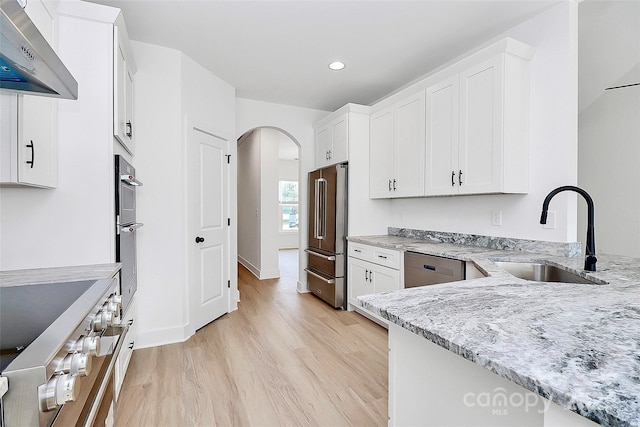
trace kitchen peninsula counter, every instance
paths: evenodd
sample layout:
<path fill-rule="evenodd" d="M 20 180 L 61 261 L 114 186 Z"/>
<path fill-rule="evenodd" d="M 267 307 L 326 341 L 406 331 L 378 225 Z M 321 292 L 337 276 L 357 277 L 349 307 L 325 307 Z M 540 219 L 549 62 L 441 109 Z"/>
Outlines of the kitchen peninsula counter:
<path fill-rule="evenodd" d="M 110 263 L 108 264 L 97 264 L 76 266 L 30 269 L 0 271 L 0 286 L 14 286 L 81 281 L 88 280 L 97 280 L 112 277 L 121 269 L 121 263 Z"/>
<path fill-rule="evenodd" d="M 598 255 L 597 272 L 585 274 L 582 270 L 584 259 L 500 250 L 446 243 L 435 243 L 417 239 L 390 235 L 384 236 L 350 237 L 349 241 L 446 257 L 471 262 L 489 277 L 363 296 L 357 298 L 362 306 L 390 322 L 390 328 L 397 325 L 498 375 L 563 407 L 603 425 L 616 426 L 640 426 L 640 260 L 618 256 Z M 493 261 L 545 262 L 597 281 L 602 284 L 580 284 L 535 282 L 519 279 L 498 267 Z"/>

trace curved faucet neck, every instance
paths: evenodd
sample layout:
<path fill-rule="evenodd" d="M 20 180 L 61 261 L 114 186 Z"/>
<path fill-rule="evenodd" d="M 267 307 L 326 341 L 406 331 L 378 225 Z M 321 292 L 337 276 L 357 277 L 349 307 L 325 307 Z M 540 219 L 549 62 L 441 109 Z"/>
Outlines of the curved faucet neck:
<path fill-rule="evenodd" d="M 587 204 L 588 210 L 588 219 L 586 245 L 585 270 L 590 271 L 596 271 L 596 265 L 597 259 L 595 256 L 595 243 L 594 220 L 594 202 L 590 195 L 584 190 L 575 186 L 562 186 L 551 191 L 544 200 L 540 222 L 542 224 L 546 224 L 548 207 L 551 200 L 558 193 L 565 191 L 573 191 L 583 196 Z"/>

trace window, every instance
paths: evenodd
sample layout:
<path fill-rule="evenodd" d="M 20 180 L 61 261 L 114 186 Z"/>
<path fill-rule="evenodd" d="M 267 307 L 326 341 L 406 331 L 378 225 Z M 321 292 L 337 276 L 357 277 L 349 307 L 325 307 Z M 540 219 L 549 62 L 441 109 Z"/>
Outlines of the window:
<path fill-rule="evenodd" d="M 280 231 L 298 231 L 298 212 L 299 208 L 298 187 L 298 181 L 279 181 L 279 206 L 281 217 Z"/>

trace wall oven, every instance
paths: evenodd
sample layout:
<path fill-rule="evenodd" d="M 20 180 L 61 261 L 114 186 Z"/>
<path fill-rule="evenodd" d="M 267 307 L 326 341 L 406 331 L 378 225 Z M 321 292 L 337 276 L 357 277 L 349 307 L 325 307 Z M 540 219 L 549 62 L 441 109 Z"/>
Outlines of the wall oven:
<path fill-rule="evenodd" d="M 136 221 L 136 188 L 143 185 L 136 177 L 134 167 L 130 164 L 120 155 L 115 155 L 115 203 L 116 225 L 116 261 L 122 263 L 121 278 L 121 289 L 123 313 L 126 311 L 137 288 L 137 271 L 136 240 L 137 230 L 144 225 Z"/>
<path fill-rule="evenodd" d="M 4 427 L 24 426 L 35 427 L 103 426 L 113 424 L 114 416 L 113 382 L 115 362 L 125 339 L 127 326 L 119 324 L 121 305 L 118 278 L 96 280 L 28 285 L 0 286 L 1 358 L 0 372 L 8 381 L 8 391 L 0 401 L 0 424 Z"/>

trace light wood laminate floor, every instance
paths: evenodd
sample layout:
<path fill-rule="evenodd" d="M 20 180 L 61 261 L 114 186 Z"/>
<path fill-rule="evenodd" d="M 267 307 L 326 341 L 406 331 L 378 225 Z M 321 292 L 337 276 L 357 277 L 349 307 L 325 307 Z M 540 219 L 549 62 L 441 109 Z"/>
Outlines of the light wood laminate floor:
<path fill-rule="evenodd" d="M 310 294 L 296 293 L 297 269 L 297 251 L 282 251 L 281 256 L 281 279 L 260 281 L 239 265 L 239 286 L 241 298 L 239 309 L 218 319 L 201 329 L 187 342 L 134 351 L 117 406 L 117 426 L 387 426 L 388 347 L 386 330 L 355 313 L 336 310 Z"/>

